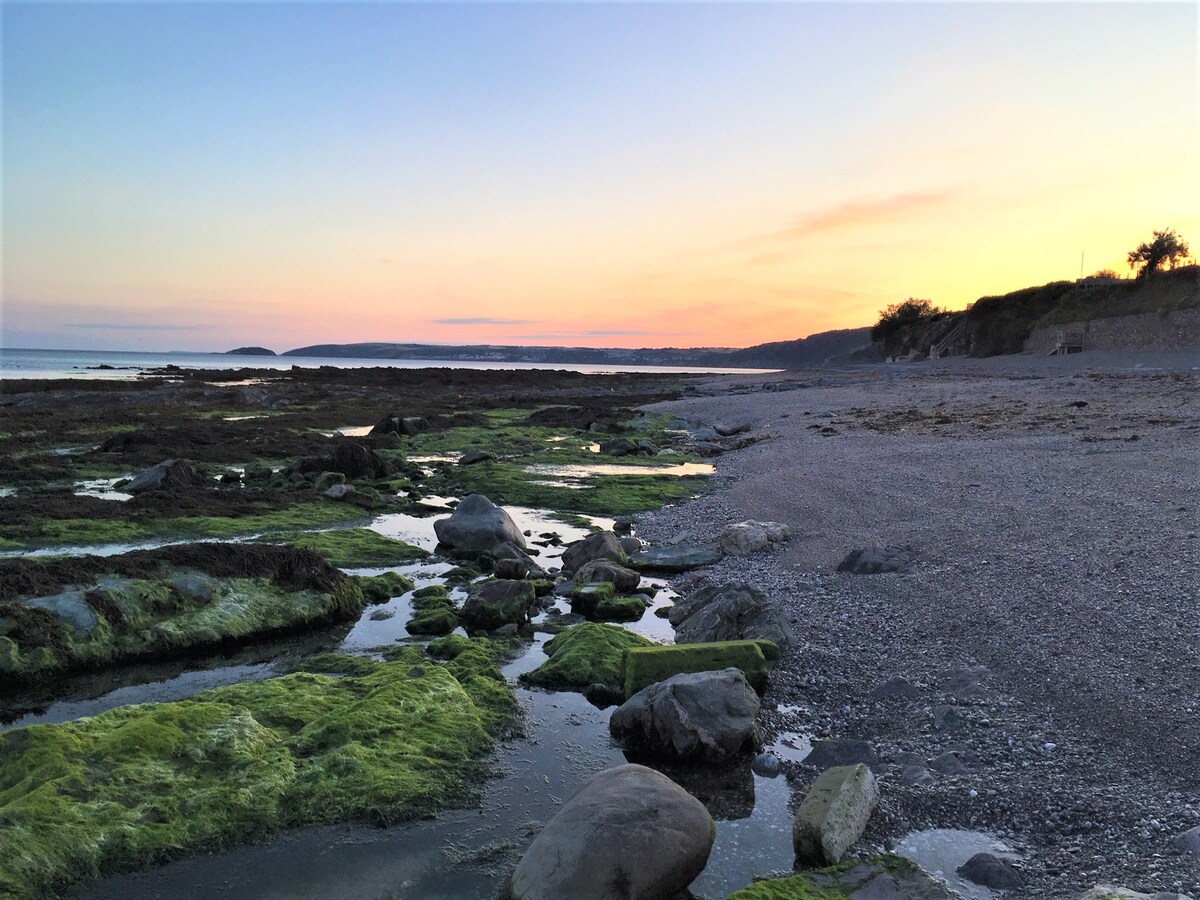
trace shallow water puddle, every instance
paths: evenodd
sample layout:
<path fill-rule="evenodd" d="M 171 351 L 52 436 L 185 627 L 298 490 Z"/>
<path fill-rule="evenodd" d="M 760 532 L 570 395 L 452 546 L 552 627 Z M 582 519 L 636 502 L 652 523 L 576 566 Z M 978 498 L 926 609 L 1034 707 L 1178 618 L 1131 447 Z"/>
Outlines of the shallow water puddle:
<path fill-rule="evenodd" d="M 525 466 L 524 470 L 530 474 L 579 479 L 594 476 L 626 475 L 635 476 L 667 476 L 682 477 L 710 475 L 715 471 L 714 466 L 708 463 L 683 463 L 661 466 L 653 465 L 598 464 L 534 464 Z"/>
<path fill-rule="evenodd" d="M 783 761 L 802 762 L 812 751 L 811 735 L 793 732 L 780 732 L 773 743 L 763 748 Z"/>
<path fill-rule="evenodd" d="M 132 499 L 133 495 L 116 490 L 115 484 L 132 476 L 126 475 L 121 477 L 102 479 L 83 480 L 76 483 L 74 493 L 81 496 L 93 496 L 97 498 L 124 502 Z"/>
<path fill-rule="evenodd" d="M 987 852 L 1001 858 L 1018 859 L 1017 854 L 994 835 L 986 832 L 957 829 L 932 828 L 910 833 L 897 842 L 894 852 L 911 860 L 927 872 L 945 881 L 965 900 L 990 900 L 1002 895 L 965 879 L 957 873 L 957 868 L 977 853 Z"/>

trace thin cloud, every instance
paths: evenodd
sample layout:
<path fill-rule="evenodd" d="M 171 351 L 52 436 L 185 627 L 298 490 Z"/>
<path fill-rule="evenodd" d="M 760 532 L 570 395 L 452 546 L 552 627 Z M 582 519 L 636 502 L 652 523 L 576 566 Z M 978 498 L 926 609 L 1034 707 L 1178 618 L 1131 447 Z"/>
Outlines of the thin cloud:
<path fill-rule="evenodd" d="M 843 228 L 882 224 L 905 219 L 943 206 L 954 197 L 954 192 L 949 190 L 939 191 L 907 192 L 876 200 L 846 202 L 828 209 L 809 214 L 796 224 L 768 235 L 773 238 L 785 240 L 798 238 Z"/>
<path fill-rule="evenodd" d="M 148 331 L 187 331 L 209 329 L 211 325 L 174 325 L 147 323 L 64 323 L 65 327 L 79 329 L 112 330 Z"/>
<path fill-rule="evenodd" d="M 458 326 L 487 325 L 520 325 L 537 324 L 534 320 L 485 317 L 463 317 L 459 318 L 445 318 L 429 320 L 430 324 Z"/>

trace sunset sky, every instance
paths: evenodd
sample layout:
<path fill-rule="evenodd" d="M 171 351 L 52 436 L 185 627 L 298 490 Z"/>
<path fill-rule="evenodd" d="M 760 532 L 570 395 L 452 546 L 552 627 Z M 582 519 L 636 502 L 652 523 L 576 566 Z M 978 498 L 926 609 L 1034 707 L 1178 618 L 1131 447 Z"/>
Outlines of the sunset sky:
<path fill-rule="evenodd" d="M 1157 228 L 1173 226 L 1200 248 L 1200 197 L 1197 86 L 1197 4 L 557 4 L 249 3 L 3 4 L 3 345 L 11 347 L 222 350 L 248 342 L 282 350 L 316 342 L 405 341 L 622 346 L 740 346 L 872 323 L 881 307 L 910 295 L 960 309 L 979 296 L 1080 275 L 1107 266 L 1126 273 L 1125 254 Z"/>

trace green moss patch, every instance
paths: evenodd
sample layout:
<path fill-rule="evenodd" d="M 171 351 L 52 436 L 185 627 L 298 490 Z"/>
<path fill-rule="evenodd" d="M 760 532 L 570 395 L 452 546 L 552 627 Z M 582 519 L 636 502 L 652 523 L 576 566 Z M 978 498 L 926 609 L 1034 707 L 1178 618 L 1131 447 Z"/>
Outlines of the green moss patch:
<path fill-rule="evenodd" d="M 415 647 L 392 651 L 393 661 L 366 666 L 358 659 L 343 676 L 304 672 L 217 689 L 183 701 L 125 707 L 67 724 L 33 726 L 0 735 L 0 893 L 14 896 L 46 895 L 106 872 L 143 868 L 169 858 L 255 840 L 283 827 L 358 819 L 387 825 L 473 800 L 483 771 L 480 758 L 493 746 L 491 733 L 516 707 L 488 651 L 467 645 L 446 666 L 430 662 Z"/>
<path fill-rule="evenodd" d="M 613 689 L 620 689 L 622 657 L 627 649 L 655 646 L 648 639 L 614 625 L 590 622 L 569 628 L 546 642 L 544 649 L 550 658 L 536 669 L 520 676 L 520 681 L 556 690 L 583 690 L 594 684 L 601 684 Z"/>
<path fill-rule="evenodd" d="M 459 626 L 459 619 L 457 614 L 453 609 L 444 607 L 435 607 L 422 611 L 416 612 L 407 623 L 406 627 L 410 634 L 419 635 L 447 635 Z"/>
<path fill-rule="evenodd" d="M 353 528 L 300 534 L 288 539 L 294 546 L 315 551 L 333 565 L 342 568 L 380 567 L 400 564 L 427 557 L 428 551 L 397 539 L 388 537 L 368 528 Z"/>
<path fill-rule="evenodd" d="M 170 547 L 106 558 L 86 557 L 46 562 L 21 559 L 0 563 L 3 591 L 0 595 L 0 677 L 21 680 L 73 669 L 96 667 L 141 658 L 172 655 L 226 642 L 247 640 L 272 632 L 348 619 L 360 615 L 365 601 L 357 585 L 313 554 L 291 548 L 259 545 L 196 544 Z"/>
<path fill-rule="evenodd" d="M 760 694 L 765 690 L 770 664 L 767 657 L 778 658 L 778 649 L 769 641 L 742 640 L 669 646 L 633 647 L 625 651 L 622 662 L 622 681 L 624 693 L 627 698 L 648 686 L 678 674 L 720 670 L 728 668 L 739 668 Z"/>
<path fill-rule="evenodd" d="M 384 603 L 413 589 L 412 581 L 400 573 L 394 572 L 386 572 L 373 576 L 353 576 L 353 580 L 359 587 L 367 603 L 372 604 Z"/>
<path fill-rule="evenodd" d="M 114 544 L 183 537 L 210 538 L 227 538 L 284 531 L 291 532 L 363 520 L 363 510 L 348 505 L 322 501 L 298 504 L 285 509 L 243 516 L 201 516 L 165 517 L 142 515 L 127 519 L 89 518 L 52 518 L 27 520 L 18 527 L 0 527 L 0 537 L 16 548 L 29 549 L 57 546 Z"/>
<path fill-rule="evenodd" d="M 864 860 L 848 860 L 836 865 L 789 876 L 758 881 L 729 895 L 728 900 L 847 900 L 883 874 L 891 878 L 896 891 L 896 896 L 949 900 L 951 896 L 941 884 L 935 881 L 910 860 L 891 854 L 883 854 Z"/>

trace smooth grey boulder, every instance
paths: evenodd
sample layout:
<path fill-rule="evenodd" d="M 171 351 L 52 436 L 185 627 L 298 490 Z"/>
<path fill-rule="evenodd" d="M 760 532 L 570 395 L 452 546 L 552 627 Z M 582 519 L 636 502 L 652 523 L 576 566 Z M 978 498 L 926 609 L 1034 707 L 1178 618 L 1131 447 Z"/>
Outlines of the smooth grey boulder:
<path fill-rule="evenodd" d="M 336 500 L 342 500 L 356 493 L 355 487 L 350 484 L 335 484 L 326 489 L 323 494 L 327 499 Z"/>
<path fill-rule="evenodd" d="M 620 546 L 619 538 L 611 531 L 600 531 L 589 535 L 582 540 L 572 544 L 562 553 L 561 564 L 562 571 L 569 575 L 573 575 L 586 564 L 600 560 L 607 560 L 623 566 L 627 563 L 628 557 Z"/>
<path fill-rule="evenodd" d="M 458 465 L 465 466 L 471 465 L 487 461 L 493 461 L 497 458 L 495 454 L 488 451 L 480 450 L 471 450 L 462 455 L 458 461 Z"/>
<path fill-rule="evenodd" d="M 622 550 L 629 554 L 640 552 L 644 546 L 643 542 L 638 538 L 631 536 L 621 536 L 619 542 Z"/>
<path fill-rule="evenodd" d="M 874 768 L 878 763 L 878 757 L 872 744 L 866 740 L 846 738 L 832 738 L 813 742 L 811 752 L 802 760 L 803 764 L 821 769 L 851 765 L 861 763 Z"/>
<path fill-rule="evenodd" d="M 656 547 L 645 549 L 628 557 L 629 567 L 642 571 L 656 571 L 670 574 L 683 572 L 703 566 L 713 565 L 721 560 L 722 554 L 718 551 L 691 547 L 681 546 L 677 547 Z"/>
<path fill-rule="evenodd" d="M 574 574 L 574 580 L 579 584 L 602 582 L 609 582 L 614 585 L 618 593 L 625 594 L 636 591 L 640 584 L 641 576 L 638 572 L 627 568 L 607 559 L 600 559 L 586 563 L 578 568 Z"/>
<path fill-rule="evenodd" d="M 547 575 L 544 570 L 527 552 L 510 541 L 505 541 L 492 548 L 491 552 L 495 560 L 495 572 L 498 578 L 543 578 Z"/>
<path fill-rule="evenodd" d="M 732 423 L 713 423 L 711 427 L 716 434 L 722 437 L 727 437 L 750 431 L 752 426 L 750 422 L 746 421 Z"/>
<path fill-rule="evenodd" d="M 787 540 L 790 536 L 790 529 L 782 523 L 747 520 L 726 527 L 720 535 L 719 543 L 722 551 L 727 555 L 746 556 L 763 550 L 778 542 Z"/>
<path fill-rule="evenodd" d="M 676 643 L 701 643 L 718 641 L 748 639 L 763 639 L 773 641 L 782 651 L 797 643 L 792 626 L 781 610 L 760 590 L 750 585 L 736 582 L 710 583 L 676 601 L 667 618 L 676 630 Z"/>
<path fill-rule="evenodd" d="M 1170 842 L 1172 847 L 1183 852 L 1195 855 L 1200 857 L 1200 826 L 1196 826 L 1173 837 Z"/>
<path fill-rule="evenodd" d="M 715 838 L 715 824 L 703 804 L 661 773 L 639 765 L 626 765 L 603 771 L 585 783 L 548 822 L 516 867 L 506 893 L 516 900 L 665 900 L 686 889 L 705 867 Z"/>
<path fill-rule="evenodd" d="M 456 549 L 469 550 L 491 550 L 500 544 L 508 542 L 523 550 L 527 547 L 523 534 L 509 514 L 481 494 L 472 494 L 463 498 L 450 516 L 433 522 L 435 533 L 440 543 Z"/>
<path fill-rule="evenodd" d="M 529 622 L 531 616 L 530 611 L 536 599 L 535 587 L 527 581 L 497 579 L 480 583 L 473 587 L 459 614 L 459 619 L 468 630 L 489 631 L 498 629 L 510 623 L 520 626 Z"/>
<path fill-rule="evenodd" d="M 989 853 L 983 852 L 974 855 L 956 870 L 964 878 L 974 883 L 996 890 L 1019 890 L 1024 887 L 1024 879 L 1010 863 Z"/>
<path fill-rule="evenodd" d="M 908 547 L 889 547 L 858 548 L 852 551 L 838 564 L 837 571 L 855 574 L 879 574 L 905 571 L 914 563 L 917 557 L 915 551 Z"/>
<path fill-rule="evenodd" d="M 121 488 L 124 493 L 135 494 L 151 490 L 172 490 L 189 487 L 202 486 L 207 483 L 207 479 L 195 470 L 188 460 L 167 459 L 149 468 L 136 476 Z"/>
<path fill-rule="evenodd" d="M 819 867 L 838 863 L 844 854 L 861 836 L 878 801 L 878 792 L 874 777 L 864 764 L 828 769 L 817 778 L 797 813 L 793 829 L 793 844 L 798 864 Z"/>
<path fill-rule="evenodd" d="M 717 763 L 746 749 L 757 750 L 762 743 L 758 725 L 759 697 L 739 669 L 729 668 L 723 670 L 676 675 L 638 691 L 611 714 L 610 727 L 613 736 L 637 748 L 679 759 L 696 759 Z"/>

